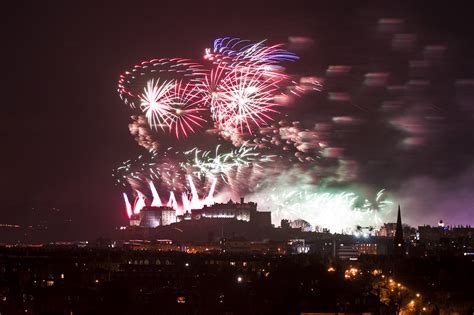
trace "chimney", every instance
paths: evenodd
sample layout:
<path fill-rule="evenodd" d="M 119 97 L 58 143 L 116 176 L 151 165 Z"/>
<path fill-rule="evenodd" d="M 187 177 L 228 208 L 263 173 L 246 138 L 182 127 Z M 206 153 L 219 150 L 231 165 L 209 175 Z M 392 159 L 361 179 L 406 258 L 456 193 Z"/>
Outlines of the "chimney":
<path fill-rule="evenodd" d="M 244 197 L 242 197 L 240 199 L 242 205 L 244 202 Z"/>

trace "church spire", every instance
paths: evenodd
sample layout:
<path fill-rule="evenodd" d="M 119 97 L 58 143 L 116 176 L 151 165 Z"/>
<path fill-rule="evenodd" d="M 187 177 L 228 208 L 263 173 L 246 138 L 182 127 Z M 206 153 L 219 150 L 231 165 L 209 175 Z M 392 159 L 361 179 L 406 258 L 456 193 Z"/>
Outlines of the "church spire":
<path fill-rule="evenodd" d="M 398 207 L 398 214 L 397 219 L 396 230 L 394 238 L 394 254 L 398 256 L 403 256 L 405 253 L 405 247 L 403 233 L 402 222 L 401 217 L 401 213 L 400 204 Z"/>

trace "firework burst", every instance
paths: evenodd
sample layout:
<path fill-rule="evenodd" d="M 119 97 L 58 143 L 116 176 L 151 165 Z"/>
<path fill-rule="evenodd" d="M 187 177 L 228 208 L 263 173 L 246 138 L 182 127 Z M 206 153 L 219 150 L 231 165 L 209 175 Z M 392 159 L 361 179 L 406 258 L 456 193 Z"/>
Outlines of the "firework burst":
<path fill-rule="evenodd" d="M 258 166 L 259 154 L 253 147 L 244 146 L 226 153 L 219 153 L 220 145 L 218 145 L 214 151 L 202 151 L 197 148 L 195 148 L 189 151 L 185 152 L 186 155 L 194 157 L 182 164 L 184 169 L 193 170 L 194 174 L 200 178 L 209 176 L 216 177 L 220 177 L 227 183 L 227 176 L 231 170 L 234 170 L 238 168 L 253 166 L 253 165 Z"/>
<path fill-rule="evenodd" d="M 199 89 L 195 86 L 189 83 L 185 84 L 181 81 L 180 81 L 175 84 L 174 91 L 169 99 L 168 106 L 168 112 L 166 118 L 166 122 L 171 132 L 175 134 L 177 138 L 180 138 L 180 133 L 186 137 L 190 132 L 194 134 L 196 127 L 202 127 L 206 120 L 202 117 L 202 113 L 207 109 L 201 107 L 202 100 Z"/>
<path fill-rule="evenodd" d="M 162 81 L 170 81 L 180 79 L 195 83 L 199 82 L 204 76 L 206 72 L 201 65 L 188 59 L 174 58 L 171 59 L 163 58 L 161 59 L 153 59 L 136 64 L 131 70 L 128 70 L 121 74 L 118 82 L 118 86 L 117 90 L 121 99 L 132 108 L 135 108 L 137 101 L 140 101 L 139 95 L 141 94 L 144 86 L 151 80 L 157 81 L 158 79 Z"/>
<path fill-rule="evenodd" d="M 140 107 L 145 114 L 151 127 L 155 129 L 159 127 L 164 130 L 165 127 L 170 127 L 168 120 L 170 115 L 172 115 L 171 110 L 170 103 L 172 99 L 172 95 L 170 92 L 175 86 L 174 81 L 165 81 L 160 84 L 159 78 L 157 81 L 152 80 L 148 81 L 146 86 L 142 95 L 139 96 L 141 102 Z"/>
<path fill-rule="evenodd" d="M 284 61 L 294 61 L 300 58 L 294 54 L 283 49 L 281 44 L 270 46 L 265 45 L 265 40 L 255 43 L 245 39 L 225 37 L 216 39 L 214 42 L 213 48 L 206 49 L 204 58 L 218 64 L 222 62 L 233 65 L 231 66 L 241 65 L 247 63 L 252 63 L 253 65 L 274 64 Z"/>
<path fill-rule="evenodd" d="M 154 182 L 159 184 L 151 189 L 154 200 L 159 191 L 174 191 L 181 194 L 190 194 L 189 189 L 208 189 L 212 192 L 224 184 L 235 192 L 247 181 L 257 178 L 261 171 L 260 162 L 272 160 L 267 156 L 261 157 L 254 145 L 250 146 L 241 136 L 244 132 L 251 135 L 255 134 L 262 125 L 268 124 L 278 112 L 275 99 L 284 89 L 287 77 L 279 64 L 284 61 L 294 61 L 299 57 L 283 49 L 282 45 L 267 46 L 264 41 L 253 43 L 242 39 L 223 38 L 215 40 L 213 48 L 208 50 L 205 59 L 213 61 L 209 70 L 195 62 L 185 59 L 157 59 L 141 62 L 121 75 L 118 84 L 118 91 L 121 99 L 135 111 L 130 131 L 140 145 L 150 151 L 151 155 L 126 162 L 117 169 L 114 175 L 118 184 L 131 186 L 137 195 L 139 191 L 145 192 L 149 183 Z M 230 139 L 237 148 L 221 153 L 219 144 L 214 152 L 198 149 L 177 153 L 170 157 L 164 145 L 159 143 L 160 138 L 153 134 L 158 131 L 166 131 L 181 140 L 203 128 L 209 123 L 213 124 L 218 130 L 218 134 L 226 140 Z M 190 184 L 189 176 L 197 176 L 200 182 Z M 140 195 L 136 202 L 142 205 L 145 194 Z M 211 178 L 220 178 L 219 184 Z"/>
<path fill-rule="evenodd" d="M 302 219 L 310 223 L 316 229 L 323 227 L 328 229 L 333 232 L 353 233 L 358 225 L 376 227 L 382 224 L 382 217 L 393 203 L 387 199 L 382 190 L 377 193 L 376 202 L 371 202 L 352 192 L 336 192 L 314 191 L 303 189 L 299 187 L 294 188 L 286 187 L 282 189 L 277 186 L 263 192 L 256 193 L 253 198 L 264 204 L 278 205 L 276 209 L 273 209 L 272 215 L 277 223 L 286 218 L 297 218 Z"/>
<path fill-rule="evenodd" d="M 214 119 L 219 127 L 223 129 L 229 129 L 236 128 L 242 131 L 245 129 L 252 134 L 252 126 L 259 126 L 272 120 L 270 115 L 279 112 L 274 108 L 278 105 L 275 102 L 275 95 L 277 92 L 272 80 L 265 78 L 264 73 L 251 71 L 246 72 L 242 71 L 234 71 L 226 77 L 221 86 L 222 90 L 211 108 Z"/>

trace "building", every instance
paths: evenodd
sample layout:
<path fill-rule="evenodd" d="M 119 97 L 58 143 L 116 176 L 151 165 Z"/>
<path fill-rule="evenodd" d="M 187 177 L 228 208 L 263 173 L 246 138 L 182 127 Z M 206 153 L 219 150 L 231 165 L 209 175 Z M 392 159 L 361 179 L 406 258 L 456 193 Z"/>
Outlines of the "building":
<path fill-rule="evenodd" d="M 418 227 L 417 237 L 410 250 L 410 255 L 418 256 L 439 255 L 454 255 L 465 256 L 472 252 L 474 248 L 474 228 L 467 226 L 450 226 L 437 224 L 439 226 L 433 226 L 426 225 Z"/>
<path fill-rule="evenodd" d="M 352 245 L 339 244 L 336 249 L 336 254 L 338 259 L 343 260 L 358 260 L 359 254 L 358 250 Z"/>
<path fill-rule="evenodd" d="M 205 206 L 201 209 L 194 209 L 177 217 L 177 222 L 188 220 L 215 219 L 234 219 L 240 221 L 251 222 L 263 227 L 271 227 L 271 212 L 265 212 L 257 211 L 257 203 L 251 202 L 244 203 L 244 198 L 241 198 L 240 203 L 234 202 L 230 200 L 226 203 L 217 203 L 210 206 Z"/>
<path fill-rule="evenodd" d="M 221 239 L 222 252 L 229 253 L 242 253 L 265 254 L 282 255 L 286 255 L 287 251 L 287 245 L 285 242 L 271 241 L 250 241 L 243 239 Z"/>
<path fill-rule="evenodd" d="M 232 220 L 248 222 L 260 227 L 271 227 L 271 212 L 267 212 L 257 211 L 257 203 L 251 202 L 244 203 L 244 198 L 241 198 L 240 203 L 234 202 L 230 200 L 226 203 L 217 203 L 210 206 L 205 206 L 201 209 L 195 209 L 188 211 L 181 215 L 177 216 L 175 209 L 165 206 L 156 207 L 154 206 L 146 206 L 142 208 L 139 214 L 133 214 L 130 218 L 130 226 L 146 228 L 155 228 L 159 226 L 166 226 L 177 222 L 188 221 L 197 221 L 205 219 Z"/>
<path fill-rule="evenodd" d="M 309 244 L 306 243 L 304 239 L 292 239 L 288 240 L 288 249 L 291 254 L 306 254 L 310 251 L 310 247 Z"/>
<path fill-rule="evenodd" d="M 432 227 L 428 225 L 424 225 L 426 226 L 419 226 L 418 229 L 418 240 L 422 243 L 429 243 L 433 242 L 437 243 L 442 238 L 446 235 L 446 230 L 447 232 L 448 228 L 438 226 L 436 227 Z"/>
<path fill-rule="evenodd" d="M 140 221 L 139 226 L 144 227 L 150 228 L 154 228 L 158 226 L 162 226 L 171 224 L 176 222 L 176 216 L 174 208 L 164 206 L 158 207 L 151 206 L 143 207 L 140 213 Z"/>
<path fill-rule="evenodd" d="M 132 226 L 139 226 L 140 224 L 141 218 L 140 214 L 132 214 L 129 221 L 131 227 Z"/>
<path fill-rule="evenodd" d="M 192 219 L 197 220 L 204 218 L 230 218 L 249 222 L 251 218 L 251 214 L 256 212 L 257 207 L 257 203 L 251 202 L 245 203 L 242 197 L 240 203 L 234 203 L 231 199 L 226 203 L 217 203 L 210 206 L 205 206 L 201 209 L 195 209 L 191 211 L 192 215 Z"/>
<path fill-rule="evenodd" d="M 175 244 L 170 240 L 155 240 L 151 241 L 143 240 L 130 240 L 123 243 L 123 247 L 127 249 L 141 251 L 175 251 L 177 252 L 181 250 L 181 248 L 179 245 Z"/>
<path fill-rule="evenodd" d="M 396 230 L 394 238 L 394 247 L 393 254 L 396 256 L 404 256 L 405 254 L 405 244 L 403 234 L 403 230 L 401 218 L 401 213 L 400 206 L 399 204 L 398 210 L 397 223 Z"/>
<path fill-rule="evenodd" d="M 358 243 L 353 246 L 356 249 L 360 255 L 378 255 L 379 253 L 379 245 L 376 243 Z"/>
<path fill-rule="evenodd" d="M 377 236 L 386 237 L 393 237 L 395 236 L 396 228 L 396 223 L 384 223 L 384 224 L 379 230 L 376 234 Z"/>
<path fill-rule="evenodd" d="M 266 212 L 254 210 L 256 211 L 251 212 L 250 215 L 250 222 L 251 222 L 260 227 L 271 227 L 271 212 L 269 211 L 264 211 Z"/>

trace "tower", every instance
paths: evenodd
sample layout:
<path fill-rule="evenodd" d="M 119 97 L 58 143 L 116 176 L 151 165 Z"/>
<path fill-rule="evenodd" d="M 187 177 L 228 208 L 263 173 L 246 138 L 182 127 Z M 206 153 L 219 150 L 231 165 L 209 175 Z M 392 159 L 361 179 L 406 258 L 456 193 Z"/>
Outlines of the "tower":
<path fill-rule="evenodd" d="M 393 251 L 394 255 L 399 256 L 404 256 L 405 254 L 405 247 L 403 233 L 402 223 L 401 219 L 401 215 L 400 204 L 398 207 L 398 213 L 396 226 L 396 230 L 394 238 L 394 249 Z"/>

